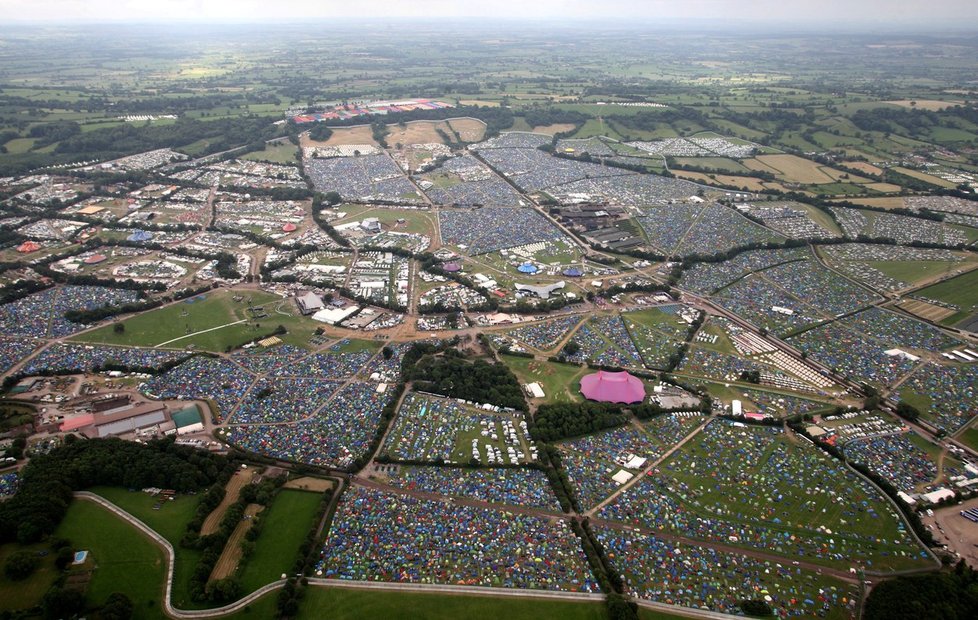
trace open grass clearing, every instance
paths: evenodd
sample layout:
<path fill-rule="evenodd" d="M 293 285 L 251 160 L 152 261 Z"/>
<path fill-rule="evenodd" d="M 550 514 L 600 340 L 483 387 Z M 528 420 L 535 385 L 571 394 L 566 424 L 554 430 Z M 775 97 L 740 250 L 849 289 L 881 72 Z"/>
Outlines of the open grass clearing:
<path fill-rule="evenodd" d="M 501 617 L 510 620 L 537 620 L 541 618 L 560 618 L 564 620 L 603 620 L 607 617 L 604 604 L 600 602 L 577 602 L 553 601 L 524 598 L 396 592 L 392 591 L 348 589 L 335 587 L 311 587 L 305 590 L 305 596 L 298 616 L 299 620 L 318 620 L 324 617 L 323 611 L 327 609 L 330 620 L 360 620 L 366 618 L 385 618 L 401 620 L 455 620 L 460 617 L 469 620 L 496 620 Z M 645 620 L 655 620 L 670 618 L 663 615 L 640 616 Z"/>
<path fill-rule="evenodd" d="M 138 519 L 169 541 L 173 547 L 176 558 L 174 569 L 174 580 L 171 598 L 173 604 L 180 608 L 197 609 L 203 606 L 192 601 L 189 594 L 189 580 L 194 568 L 201 559 L 202 552 L 181 547 L 179 543 L 186 531 L 187 524 L 195 515 L 199 499 L 193 496 L 180 496 L 173 500 L 163 502 L 158 510 L 153 508 L 160 500 L 145 493 L 113 487 L 95 487 L 92 491 L 110 501 Z"/>
<path fill-rule="evenodd" d="M 255 543 L 254 551 L 240 566 L 238 574 L 244 591 L 251 592 L 280 578 L 282 574 L 290 572 L 297 556 L 299 548 L 313 525 L 313 521 L 322 498 L 322 494 L 292 489 L 283 489 L 278 492 L 271 504 L 262 514 L 261 518 L 263 522 L 261 533 Z"/>
<path fill-rule="evenodd" d="M 954 189 L 957 184 L 945 180 L 939 177 L 915 170 L 901 167 L 894 167 L 893 170 L 898 173 L 936 186 L 941 188 L 950 189 Z"/>
<path fill-rule="evenodd" d="M 823 171 L 820 164 L 794 155 L 784 154 L 777 155 L 759 155 L 755 159 L 744 162 L 745 167 L 756 169 L 751 163 L 755 161 L 760 162 L 765 168 L 775 171 L 776 175 L 788 182 L 803 184 L 816 184 L 831 183 L 835 180 Z"/>
<path fill-rule="evenodd" d="M 522 384 L 536 382 L 540 383 L 546 396 L 546 402 L 578 402 L 582 400 L 579 389 L 580 378 L 587 373 L 588 369 L 569 364 L 564 364 L 502 354 L 501 358 L 517 376 Z"/>
<path fill-rule="evenodd" d="M 306 133 L 301 134 L 300 141 L 300 146 L 304 148 L 308 147 L 327 146 L 354 145 L 366 144 L 378 146 L 377 142 L 373 138 L 373 133 L 370 125 L 360 125 L 351 127 L 342 127 L 332 128 L 333 133 L 327 141 L 315 141 L 310 139 Z"/>
<path fill-rule="evenodd" d="M 978 270 L 973 270 L 959 276 L 920 290 L 915 293 L 919 296 L 955 305 L 963 309 L 972 309 L 978 307 Z"/>
<path fill-rule="evenodd" d="M 282 140 L 282 141 L 266 144 L 265 149 L 260 151 L 255 151 L 245 154 L 241 159 L 257 161 L 263 161 L 283 164 L 296 163 L 297 147 L 288 140 Z"/>
<path fill-rule="evenodd" d="M 163 550 L 133 527 L 106 509 L 92 502 L 79 500 L 72 503 L 55 535 L 71 540 L 74 550 L 89 550 L 90 557 L 85 567 L 94 569 L 87 587 L 86 600 L 89 605 L 101 605 L 113 592 L 123 592 L 134 602 L 134 619 L 161 617 L 160 611 L 165 575 L 165 560 Z"/>
<path fill-rule="evenodd" d="M 455 119 L 450 119 L 446 122 L 452 130 L 465 142 L 478 142 L 484 139 L 486 131 L 486 124 L 481 120 L 469 118 L 457 118 Z"/>

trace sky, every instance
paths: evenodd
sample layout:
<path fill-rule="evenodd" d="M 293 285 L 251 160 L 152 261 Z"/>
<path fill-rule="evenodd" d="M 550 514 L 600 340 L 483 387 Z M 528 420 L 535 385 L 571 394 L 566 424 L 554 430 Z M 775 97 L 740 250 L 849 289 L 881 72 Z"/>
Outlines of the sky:
<path fill-rule="evenodd" d="M 342 18 L 480 18 L 546 20 L 596 20 L 662 23 L 680 20 L 703 19 L 750 23 L 835 24 L 876 26 L 899 25 L 934 28 L 950 25 L 978 27 L 978 3 L 973 0 L 932 0 L 928 2 L 899 0 L 313 0 L 0 0 L 0 22 L 161 22 L 182 21 L 221 22 L 290 22 Z"/>

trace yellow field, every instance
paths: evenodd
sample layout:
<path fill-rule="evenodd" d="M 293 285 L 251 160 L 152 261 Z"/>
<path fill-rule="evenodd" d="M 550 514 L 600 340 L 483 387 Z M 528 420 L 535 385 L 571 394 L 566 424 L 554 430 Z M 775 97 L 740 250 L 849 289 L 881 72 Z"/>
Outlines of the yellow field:
<path fill-rule="evenodd" d="M 307 135 L 303 134 L 299 144 L 304 148 L 308 147 L 349 145 L 364 144 L 377 145 L 373 138 L 371 126 L 367 125 L 362 126 L 334 128 L 332 136 L 326 141 L 314 141 L 309 139 Z"/>
<path fill-rule="evenodd" d="M 869 183 L 864 186 L 868 188 L 882 193 L 899 193 L 902 189 L 900 186 L 892 184 L 886 183 Z"/>
<path fill-rule="evenodd" d="M 209 578 L 210 581 L 223 579 L 234 574 L 243 554 L 240 544 L 252 524 L 252 519 L 248 518 L 239 522 L 228 539 L 220 557 L 215 565 Z M 253 517 L 263 510 L 264 506 L 257 504 L 249 504 L 245 510 L 245 517 Z"/>
<path fill-rule="evenodd" d="M 731 186 L 739 188 L 747 188 L 747 191 L 761 192 L 765 190 L 765 185 L 762 180 L 755 177 L 747 177 L 739 176 L 714 174 L 712 178 L 708 175 L 702 173 L 682 171 L 674 171 L 675 176 L 686 179 L 707 184 L 713 184 L 717 183 Z"/>
<path fill-rule="evenodd" d="M 466 142 L 477 142 L 484 139 L 486 130 L 486 126 L 484 122 L 477 119 L 461 118 L 456 119 L 448 119 L 448 123 L 454 131 L 458 133 L 462 140 Z"/>
<path fill-rule="evenodd" d="M 319 492 L 324 492 L 333 488 L 335 484 L 331 481 L 312 477 L 302 477 L 286 482 L 283 486 L 283 488 L 303 490 Z"/>
<path fill-rule="evenodd" d="M 917 105 L 911 105 L 911 100 L 897 100 L 885 102 L 891 104 L 913 109 L 913 108 L 931 111 L 939 111 L 955 105 L 959 105 L 962 102 L 950 102 L 934 100 L 914 100 Z"/>
<path fill-rule="evenodd" d="M 211 512 L 205 520 L 201 528 L 201 535 L 208 535 L 216 532 L 225 513 L 228 507 L 237 501 L 240 494 L 241 488 L 250 483 L 257 472 L 253 467 L 246 470 L 236 471 L 225 486 L 225 496 L 221 503 Z"/>
<path fill-rule="evenodd" d="M 574 129 L 576 125 L 564 123 L 566 124 L 555 124 L 544 126 L 533 127 L 532 131 L 535 133 L 539 133 L 549 135 L 568 132 Z"/>
<path fill-rule="evenodd" d="M 927 182 L 940 187 L 951 189 L 956 188 L 955 184 L 935 176 L 924 173 L 916 170 L 900 167 L 894 167 L 893 170 L 901 174 Z"/>
<path fill-rule="evenodd" d="M 844 162 L 845 167 L 863 172 L 867 174 L 878 175 L 882 175 L 884 171 L 880 168 L 866 162 Z"/>
<path fill-rule="evenodd" d="M 398 125 L 388 125 L 389 132 L 385 139 L 391 145 L 400 144 L 404 145 L 421 144 L 441 144 L 445 142 L 437 131 L 439 129 L 450 136 L 452 135 L 450 127 L 443 121 L 416 121 L 405 124 L 403 128 Z"/>
<path fill-rule="evenodd" d="M 935 322 L 938 322 L 954 314 L 955 311 L 944 307 L 917 300 L 906 300 L 898 304 L 899 307 L 921 318 Z"/>
<path fill-rule="evenodd" d="M 459 103 L 461 105 L 468 105 L 486 107 L 499 107 L 500 103 L 497 101 L 471 100 L 460 100 Z"/>
<path fill-rule="evenodd" d="M 890 209 L 897 209 L 907 207 L 902 197 L 882 197 L 860 198 L 857 197 L 844 199 L 845 201 L 860 205 Z"/>
<path fill-rule="evenodd" d="M 753 161 L 758 161 L 788 182 L 803 184 L 823 184 L 835 182 L 833 178 L 822 171 L 821 166 L 815 162 L 794 155 L 784 154 L 777 155 L 761 155 L 752 160 L 744 162 L 747 167 L 753 169 L 749 164 Z"/>

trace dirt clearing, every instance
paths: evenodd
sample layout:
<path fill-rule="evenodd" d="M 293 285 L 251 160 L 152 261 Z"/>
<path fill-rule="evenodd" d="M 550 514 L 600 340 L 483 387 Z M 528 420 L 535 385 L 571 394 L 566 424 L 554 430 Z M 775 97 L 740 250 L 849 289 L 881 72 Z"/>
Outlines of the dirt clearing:
<path fill-rule="evenodd" d="M 312 491 L 321 493 L 334 488 L 334 482 L 318 478 L 310 477 L 302 477 L 286 482 L 283 486 L 288 489 L 292 489 Z"/>

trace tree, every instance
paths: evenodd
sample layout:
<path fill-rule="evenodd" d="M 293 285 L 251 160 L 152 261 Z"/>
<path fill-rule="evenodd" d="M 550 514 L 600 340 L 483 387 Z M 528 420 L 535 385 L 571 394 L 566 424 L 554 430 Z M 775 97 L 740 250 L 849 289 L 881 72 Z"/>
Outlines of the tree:
<path fill-rule="evenodd" d="M 14 581 L 20 581 L 25 579 L 31 575 L 36 569 L 38 565 L 38 558 L 35 553 L 28 551 L 19 551 L 12 554 L 5 563 L 4 570 L 6 577 Z"/>
<path fill-rule="evenodd" d="M 767 602 L 763 600 L 745 600 L 740 603 L 740 606 L 743 612 L 748 615 L 765 617 L 773 615 L 773 610 Z"/>
<path fill-rule="evenodd" d="M 50 620 L 70 617 L 80 612 L 84 609 L 84 596 L 79 592 L 75 590 L 67 590 L 54 586 L 44 596 L 41 603 L 44 617 Z"/>
<path fill-rule="evenodd" d="M 563 352 L 568 356 L 573 356 L 579 352 L 581 347 L 575 340 L 570 340 L 563 348 Z"/>
<path fill-rule="evenodd" d="M 123 334 L 125 331 L 125 327 L 124 323 L 119 322 L 114 324 L 113 329 L 114 333 L 117 334 Z"/>
<path fill-rule="evenodd" d="M 133 603 L 125 594 L 119 593 L 111 593 L 99 613 L 100 620 L 128 620 L 132 617 L 134 609 Z"/>

